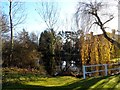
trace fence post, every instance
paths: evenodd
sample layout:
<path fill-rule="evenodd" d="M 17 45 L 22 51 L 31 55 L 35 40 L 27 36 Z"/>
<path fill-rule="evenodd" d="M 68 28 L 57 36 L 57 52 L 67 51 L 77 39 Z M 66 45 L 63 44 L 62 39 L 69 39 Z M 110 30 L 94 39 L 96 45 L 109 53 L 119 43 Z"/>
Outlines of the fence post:
<path fill-rule="evenodd" d="M 105 76 L 107 76 L 108 75 L 107 64 L 104 64 L 105 68 Z"/>
<path fill-rule="evenodd" d="M 84 64 L 83 66 L 83 78 L 85 79 L 86 78 L 85 73 L 86 73 Z"/>

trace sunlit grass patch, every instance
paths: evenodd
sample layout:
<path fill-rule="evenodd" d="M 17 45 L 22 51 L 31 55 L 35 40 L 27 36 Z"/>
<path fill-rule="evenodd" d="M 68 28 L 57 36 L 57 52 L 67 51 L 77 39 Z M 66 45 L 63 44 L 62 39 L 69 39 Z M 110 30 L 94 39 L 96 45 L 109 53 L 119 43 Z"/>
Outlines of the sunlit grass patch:
<path fill-rule="evenodd" d="M 107 78 L 103 79 L 102 79 L 95 84 L 90 87 L 91 88 L 120 88 L 119 84 L 120 86 L 120 76 L 118 75 L 114 75 L 116 76 L 111 76 Z"/>
<path fill-rule="evenodd" d="M 111 76 L 113 77 L 109 78 L 109 80 L 106 84 L 105 82 L 103 88 L 115 88 L 116 86 L 119 82 L 120 81 L 120 77 L 118 76 Z"/>
<path fill-rule="evenodd" d="M 114 87 L 120 89 L 120 82 Z"/>
<path fill-rule="evenodd" d="M 62 86 L 70 84 L 75 82 L 79 80 L 78 79 L 74 77 L 68 76 L 62 76 L 64 77 L 59 77 L 45 78 L 40 78 L 39 81 L 34 81 L 26 82 L 23 84 L 29 85 L 33 85 L 46 86 L 46 87 L 49 86 L 47 87 L 54 86 Z"/>

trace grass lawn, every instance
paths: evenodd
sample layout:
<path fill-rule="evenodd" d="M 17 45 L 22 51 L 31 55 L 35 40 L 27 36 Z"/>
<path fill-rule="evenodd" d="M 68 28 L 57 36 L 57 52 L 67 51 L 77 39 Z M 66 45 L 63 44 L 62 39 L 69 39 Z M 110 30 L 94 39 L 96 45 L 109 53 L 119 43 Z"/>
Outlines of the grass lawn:
<path fill-rule="evenodd" d="M 35 89 L 44 90 L 59 90 L 57 89 L 62 90 L 91 90 L 91 88 L 99 89 L 97 88 L 101 89 L 100 90 L 104 88 L 108 90 L 110 90 L 111 87 L 111 90 L 120 90 L 120 75 L 109 76 L 103 77 L 93 77 L 85 79 L 85 80 L 81 78 L 77 78 L 69 76 L 65 76 L 51 77 L 40 77 L 39 75 L 23 74 L 25 75 L 19 74 L 5 74 L 3 77 L 3 90 L 5 89 L 6 90 L 11 89 L 16 90 L 20 89 L 24 90 L 28 89 L 26 90 L 32 89 L 37 90 Z"/>

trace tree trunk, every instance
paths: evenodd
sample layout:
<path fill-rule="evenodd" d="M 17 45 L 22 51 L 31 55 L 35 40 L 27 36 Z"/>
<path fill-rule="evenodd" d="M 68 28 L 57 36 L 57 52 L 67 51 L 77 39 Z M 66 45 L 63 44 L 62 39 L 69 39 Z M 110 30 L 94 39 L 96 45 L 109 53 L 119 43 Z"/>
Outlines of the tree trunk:
<path fill-rule="evenodd" d="M 10 1 L 9 4 L 10 4 L 9 7 L 9 13 L 10 25 L 11 37 L 11 44 L 9 45 L 11 45 L 10 58 L 10 63 L 8 64 L 10 64 L 13 58 L 13 30 L 12 17 L 12 1 Z"/>

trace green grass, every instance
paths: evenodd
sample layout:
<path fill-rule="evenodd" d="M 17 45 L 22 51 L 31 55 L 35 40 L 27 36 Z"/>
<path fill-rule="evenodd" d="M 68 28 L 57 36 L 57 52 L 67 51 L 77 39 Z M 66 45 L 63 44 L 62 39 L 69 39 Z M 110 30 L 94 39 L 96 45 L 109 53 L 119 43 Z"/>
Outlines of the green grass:
<path fill-rule="evenodd" d="M 42 75 L 42 77 L 38 75 L 30 74 L 13 74 L 7 73 L 9 74 L 4 74 L 3 79 L 3 90 L 6 89 L 15 89 L 13 90 L 24 89 L 22 90 L 27 89 L 27 90 L 31 89 L 33 90 L 33 89 L 37 90 L 35 89 L 44 90 L 59 90 L 57 89 L 62 90 L 91 90 L 89 89 L 94 88 L 98 89 L 99 88 L 100 90 L 104 88 L 110 90 L 111 87 L 111 90 L 116 89 L 114 90 L 118 89 L 119 90 L 120 86 L 120 75 L 109 76 L 103 77 L 93 77 L 85 79 L 72 77 L 70 76 L 66 76 L 50 77 L 43 77 Z"/>

